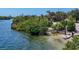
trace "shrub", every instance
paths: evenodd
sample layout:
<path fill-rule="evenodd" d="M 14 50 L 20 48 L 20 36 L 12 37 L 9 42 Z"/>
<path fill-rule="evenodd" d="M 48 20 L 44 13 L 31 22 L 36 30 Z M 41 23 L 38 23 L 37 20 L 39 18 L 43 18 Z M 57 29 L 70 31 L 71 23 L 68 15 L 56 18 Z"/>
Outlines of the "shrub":
<path fill-rule="evenodd" d="M 59 31 L 64 29 L 64 27 L 62 23 L 61 22 L 57 22 L 57 23 L 52 25 L 52 28 L 55 30 Z"/>
<path fill-rule="evenodd" d="M 71 15 L 68 19 L 67 23 L 68 29 L 68 31 L 72 31 L 70 32 L 75 31 L 75 21 L 76 23 L 75 18 L 72 18 Z"/>
<path fill-rule="evenodd" d="M 36 17 L 33 17 L 31 16 L 27 20 L 26 19 L 24 20 L 23 17 L 21 18 L 21 17 L 19 17 L 20 18 L 19 20 L 18 20 L 18 17 L 14 19 L 14 24 L 16 24 L 16 26 L 15 26 L 16 28 L 15 29 L 19 31 L 24 31 L 33 35 L 45 34 L 47 30 L 47 27 L 48 27 L 48 19 L 45 17 L 42 18 L 40 17 L 40 19 L 39 19 L 39 16 Z M 23 19 L 23 20 L 20 20 L 20 19 Z M 16 20 L 18 20 L 18 22 Z"/>
<path fill-rule="evenodd" d="M 69 41 L 67 42 L 65 47 L 64 50 L 75 50 L 79 49 L 79 36 L 74 36 L 72 40 L 73 41 Z"/>

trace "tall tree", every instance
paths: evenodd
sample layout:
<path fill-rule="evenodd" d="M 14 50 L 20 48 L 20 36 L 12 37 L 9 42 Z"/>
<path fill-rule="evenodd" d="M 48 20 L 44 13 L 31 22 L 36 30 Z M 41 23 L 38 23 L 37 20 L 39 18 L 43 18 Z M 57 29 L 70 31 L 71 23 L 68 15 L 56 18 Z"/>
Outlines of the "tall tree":
<path fill-rule="evenodd" d="M 48 13 L 48 17 L 50 21 L 59 21 L 63 20 L 67 18 L 67 14 L 64 12 L 59 11 L 57 12 L 53 12 L 47 11 Z"/>
<path fill-rule="evenodd" d="M 76 10 L 73 10 L 67 14 L 70 15 L 77 20 L 75 21 L 78 22 L 79 20 L 79 9 L 74 9 Z"/>

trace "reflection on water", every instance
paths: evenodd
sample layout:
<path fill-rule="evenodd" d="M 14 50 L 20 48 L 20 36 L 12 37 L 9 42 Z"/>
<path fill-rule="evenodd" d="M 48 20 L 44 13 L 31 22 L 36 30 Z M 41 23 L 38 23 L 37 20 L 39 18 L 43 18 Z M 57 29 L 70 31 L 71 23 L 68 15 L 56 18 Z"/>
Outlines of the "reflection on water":
<path fill-rule="evenodd" d="M 30 39 L 25 35 L 22 34 L 22 33 L 12 30 L 11 27 L 12 20 L 0 20 L 0 49 L 14 50 L 19 50 L 17 49 L 22 50 L 27 50 L 25 49 L 31 50 L 35 49 L 35 50 L 39 49 L 37 50 L 42 49 L 42 50 L 47 49 L 61 49 L 60 45 L 61 47 L 62 45 L 60 43 L 56 42 L 49 36 L 50 37 L 44 36 L 34 36 L 30 38 L 32 39 Z"/>

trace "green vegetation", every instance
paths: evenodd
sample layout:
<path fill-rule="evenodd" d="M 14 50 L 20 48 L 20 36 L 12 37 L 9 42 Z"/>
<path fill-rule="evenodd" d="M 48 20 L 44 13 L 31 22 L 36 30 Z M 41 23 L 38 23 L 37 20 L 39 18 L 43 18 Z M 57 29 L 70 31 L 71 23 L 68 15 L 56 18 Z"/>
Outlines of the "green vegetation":
<path fill-rule="evenodd" d="M 57 23 L 52 25 L 52 28 L 58 32 L 59 31 L 64 30 L 64 26 L 61 22 L 57 22 Z"/>
<path fill-rule="evenodd" d="M 59 22 L 67 18 L 67 14 L 64 12 L 59 11 L 55 12 L 46 11 L 48 12 L 48 16 L 47 14 L 49 20 L 56 22 L 59 21 Z"/>
<path fill-rule="evenodd" d="M 72 40 L 73 41 L 68 41 L 66 44 L 66 48 L 65 46 L 64 50 L 78 50 L 79 48 L 79 36 L 74 36 Z"/>
<path fill-rule="evenodd" d="M 49 13 L 47 15 L 43 15 L 39 16 L 35 15 L 29 16 L 17 16 L 13 19 L 12 28 L 12 29 L 23 32 L 27 33 L 31 35 L 39 35 L 37 36 L 43 35 L 47 35 L 48 28 L 52 28 L 54 32 L 55 30 L 57 32 L 62 31 L 60 32 L 65 31 L 66 31 L 66 27 L 67 27 L 67 31 L 70 32 L 75 32 L 75 23 L 79 21 L 79 15 L 78 17 L 79 13 L 79 10 L 77 9 L 75 10 L 73 10 L 67 13 L 59 11 L 58 12 L 54 12 L 46 11 Z M 79 36 L 72 37 L 73 39 L 72 40 L 67 42 L 66 45 L 67 46 L 63 49 L 70 50 L 72 50 L 79 49 Z"/>
<path fill-rule="evenodd" d="M 53 12 L 47 11 L 48 14 L 47 15 L 35 16 L 37 15 L 27 16 L 18 16 L 13 19 L 12 28 L 18 31 L 22 31 L 28 33 L 32 35 L 40 35 L 44 34 L 42 35 L 46 34 L 46 33 L 48 29 L 48 27 L 51 27 L 58 32 L 59 31 L 65 30 L 66 25 L 68 29 L 68 31 L 73 32 L 71 31 L 75 31 L 75 24 L 76 20 L 78 17 L 74 15 L 77 15 L 77 13 L 79 10 L 74 10 L 73 12 L 71 11 L 67 13 L 59 11 L 57 12 Z M 55 23 L 57 24 L 54 24 Z"/>
<path fill-rule="evenodd" d="M 75 10 L 70 11 L 68 14 L 69 17 L 71 15 L 74 19 L 75 17 L 76 22 L 78 22 L 79 20 L 79 9 L 75 9 Z"/>
<path fill-rule="evenodd" d="M 75 22 L 73 18 L 72 18 L 67 21 L 68 31 L 73 32 L 71 31 L 75 31 Z"/>
<path fill-rule="evenodd" d="M 60 31 L 65 30 L 66 25 L 67 26 L 67 30 L 71 32 L 74 31 L 75 31 L 75 23 L 74 18 L 71 18 L 67 19 L 63 20 L 65 21 L 55 22 L 55 24 L 52 24 L 52 28 L 55 28 L 53 29 L 58 31 L 56 32 Z"/>
<path fill-rule="evenodd" d="M 27 17 L 26 16 L 17 16 L 16 18 L 14 18 L 13 22 L 14 22 L 14 23 L 12 27 L 14 29 L 18 30 L 18 31 L 23 31 L 32 34 L 32 35 L 40 35 L 40 34 L 42 35 L 42 34 L 46 34 L 46 32 L 48 28 L 47 27 L 48 27 L 48 19 L 46 17 L 41 17 L 41 16 L 27 16 Z M 27 17 L 29 17 L 27 18 Z M 26 18 L 25 17 L 26 17 Z"/>
<path fill-rule="evenodd" d="M 10 16 L 0 16 L 0 20 L 7 20 L 13 18 Z"/>

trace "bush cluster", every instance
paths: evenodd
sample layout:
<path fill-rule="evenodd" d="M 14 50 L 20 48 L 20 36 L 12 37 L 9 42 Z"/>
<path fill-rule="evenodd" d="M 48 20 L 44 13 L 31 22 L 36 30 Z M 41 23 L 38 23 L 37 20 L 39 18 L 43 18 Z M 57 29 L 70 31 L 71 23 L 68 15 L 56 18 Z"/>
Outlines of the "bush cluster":
<path fill-rule="evenodd" d="M 12 26 L 12 28 L 18 30 L 19 31 L 23 31 L 31 34 L 34 35 L 46 34 L 47 29 L 48 25 L 48 19 L 45 17 L 41 18 L 40 16 L 32 17 L 31 15 L 29 19 L 28 17 L 26 20 L 26 18 L 21 16 L 20 18 L 20 16 L 15 18 L 14 18 Z"/>

